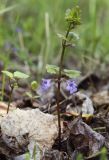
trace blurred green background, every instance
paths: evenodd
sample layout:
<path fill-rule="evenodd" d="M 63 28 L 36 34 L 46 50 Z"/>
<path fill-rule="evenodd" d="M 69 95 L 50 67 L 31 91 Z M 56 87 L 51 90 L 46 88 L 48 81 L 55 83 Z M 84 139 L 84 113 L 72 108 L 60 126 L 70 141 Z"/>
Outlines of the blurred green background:
<path fill-rule="evenodd" d="M 18 68 L 22 70 L 22 66 L 31 72 L 31 71 L 41 73 L 44 69 L 46 63 L 53 64 L 58 64 L 59 60 L 59 55 L 61 51 L 61 40 L 58 38 L 57 33 L 65 33 L 66 27 L 66 23 L 64 19 L 66 9 L 72 8 L 75 3 L 73 0 L 20 0 L 0 0 L 0 61 L 4 63 L 5 68 L 11 68 L 18 69 Z M 75 48 L 66 49 L 65 64 L 68 68 L 74 67 L 86 72 L 89 71 L 94 71 L 97 67 L 101 66 L 101 69 L 105 69 L 109 62 L 109 46 L 108 42 L 109 38 L 109 0 L 79 0 L 78 3 L 81 9 L 82 23 L 75 31 L 79 36 L 80 38 L 77 43 Z"/>

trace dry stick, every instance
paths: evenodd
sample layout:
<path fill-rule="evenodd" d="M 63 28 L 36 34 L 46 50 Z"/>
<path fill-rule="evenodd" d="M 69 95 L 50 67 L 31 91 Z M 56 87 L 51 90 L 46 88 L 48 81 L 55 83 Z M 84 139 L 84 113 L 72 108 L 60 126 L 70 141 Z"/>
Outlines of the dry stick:
<path fill-rule="evenodd" d="M 59 145 L 59 151 L 61 148 L 61 128 L 60 113 L 60 90 L 61 78 L 62 72 L 61 74 L 62 70 L 63 61 L 66 45 L 66 40 L 69 34 L 71 28 L 71 24 L 70 24 L 67 31 L 65 38 L 62 43 L 62 50 L 61 55 L 59 68 L 58 81 L 58 86 L 57 95 L 57 99 L 56 104 L 57 102 L 57 108 L 58 122 L 58 127 L 59 131 L 58 131 Z"/>

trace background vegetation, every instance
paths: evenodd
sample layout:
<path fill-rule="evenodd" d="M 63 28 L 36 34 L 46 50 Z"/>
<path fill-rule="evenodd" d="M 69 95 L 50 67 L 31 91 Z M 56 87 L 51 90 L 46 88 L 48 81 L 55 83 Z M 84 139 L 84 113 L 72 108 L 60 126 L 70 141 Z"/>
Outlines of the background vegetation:
<path fill-rule="evenodd" d="M 4 62 L 6 68 L 17 68 L 22 65 L 28 68 L 33 68 L 33 70 L 40 72 L 44 69 L 45 63 L 56 64 L 58 63 L 61 42 L 58 37 L 56 33 L 62 33 L 65 29 L 66 25 L 64 20 L 64 16 L 66 9 L 71 8 L 74 4 L 74 0 L 56 0 L 54 1 L 46 0 L 0 0 L 0 60 Z M 78 3 L 80 6 L 82 11 L 81 16 L 82 14 L 82 25 L 78 28 L 76 32 L 80 38 L 75 48 L 71 48 L 70 50 L 67 50 L 66 57 L 66 63 L 67 67 L 74 67 L 85 70 L 90 71 L 88 70 L 94 71 L 100 64 L 103 70 L 109 62 L 109 43 L 108 45 L 109 33 L 108 29 L 109 25 L 109 19 L 108 21 L 109 12 L 109 0 L 79 0 Z"/>

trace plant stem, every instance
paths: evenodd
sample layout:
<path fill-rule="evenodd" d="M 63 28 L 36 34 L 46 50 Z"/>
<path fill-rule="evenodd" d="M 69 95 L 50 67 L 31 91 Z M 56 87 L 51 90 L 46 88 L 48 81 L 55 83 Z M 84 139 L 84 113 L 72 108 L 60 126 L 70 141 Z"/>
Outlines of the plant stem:
<path fill-rule="evenodd" d="M 9 99 L 8 104 L 7 113 L 8 115 L 10 104 L 12 99 L 12 95 L 14 87 L 14 86 L 11 85 L 10 81 L 9 79 L 9 83 L 11 88 Z"/>
<path fill-rule="evenodd" d="M 4 96 L 5 84 L 5 75 L 3 75 L 2 79 L 2 83 L 1 96 L 1 101 L 3 101 Z"/>
<path fill-rule="evenodd" d="M 58 86 L 57 95 L 57 99 L 56 104 L 57 102 L 57 108 L 58 122 L 58 127 L 59 131 L 58 131 L 59 145 L 59 151 L 61 148 L 61 127 L 60 112 L 60 88 L 61 80 L 62 72 L 61 74 L 62 70 L 64 56 L 66 45 L 66 40 L 69 34 L 71 28 L 71 24 L 69 24 L 68 30 L 67 30 L 65 38 L 62 43 L 62 50 L 60 60 L 59 70 L 58 79 Z"/>

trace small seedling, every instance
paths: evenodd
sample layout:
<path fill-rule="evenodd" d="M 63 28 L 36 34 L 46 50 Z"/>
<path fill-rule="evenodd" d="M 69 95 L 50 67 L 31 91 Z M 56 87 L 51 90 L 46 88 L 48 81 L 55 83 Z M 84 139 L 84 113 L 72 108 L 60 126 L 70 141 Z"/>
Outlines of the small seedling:
<path fill-rule="evenodd" d="M 21 79 L 25 79 L 29 77 L 29 76 L 21 72 L 17 71 L 14 72 L 14 73 L 4 70 L 6 71 L 2 71 L 3 74 L 8 77 L 9 83 L 9 85 L 11 89 L 10 93 L 9 98 L 8 104 L 7 113 L 9 112 L 10 102 L 11 104 L 13 91 L 15 88 L 18 88 L 18 81 Z"/>
<path fill-rule="evenodd" d="M 34 99 L 36 99 L 40 97 L 41 96 L 36 95 L 34 96 L 32 91 L 36 91 L 38 87 L 38 82 L 36 81 L 32 81 L 31 84 L 31 88 L 29 92 L 26 92 L 26 95 L 30 98 L 31 102 L 32 103 Z"/>

